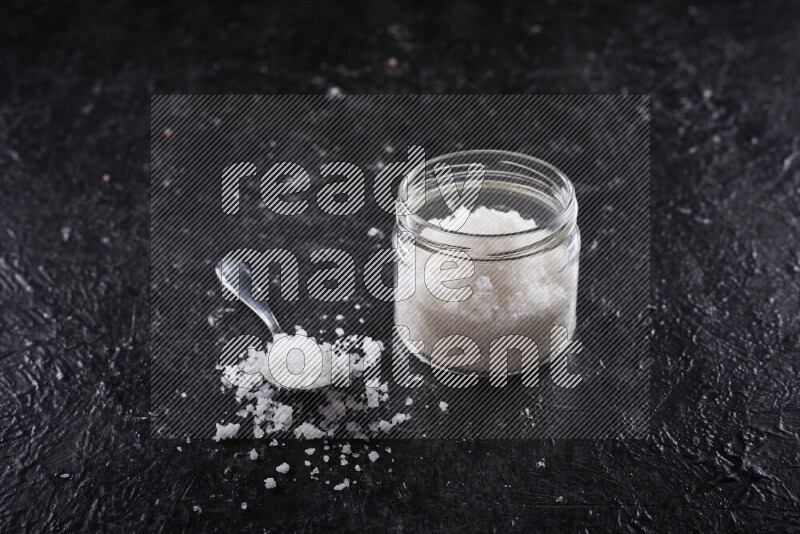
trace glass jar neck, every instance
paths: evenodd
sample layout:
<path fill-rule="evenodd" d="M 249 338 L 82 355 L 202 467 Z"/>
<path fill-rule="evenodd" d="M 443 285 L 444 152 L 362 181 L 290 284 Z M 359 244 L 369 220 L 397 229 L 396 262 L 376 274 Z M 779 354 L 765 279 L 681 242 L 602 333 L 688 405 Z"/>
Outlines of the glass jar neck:
<path fill-rule="evenodd" d="M 418 246 L 433 251 L 455 250 L 465 252 L 474 260 L 490 261 L 526 256 L 546 251 L 556 247 L 570 236 L 577 226 L 578 207 L 573 186 L 564 173 L 543 161 L 525 155 L 498 151 L 472 151 L 450 154 L 436 158 L 413 170 L 403 179 L 400 190 L 406 192 L 407 200 L 398 199 L 396 205 L 398 231 L 410 233 Z M 503 198 L 503 208 L 522 212 L 533 205 L 542 216 L 537 216 L 533 227 L 512 233 L 491 233 L 490 228 L 485 233 L 477 234 L 448 230 L 425 217 L 427 203 L 438 203 L 440 211 L 447 213 L 434 167 L 442 163 L 449 164 L 456 182 L 466 177 L 467 167 L 475 163 L 485 164 L 485 176 L 480 184 L 471 184 L 466 178 L 461 192 L 464 198 L 468 187 L 480 187 L 474 209 L 480 206 L 493 207 L 486 199 Z"/>

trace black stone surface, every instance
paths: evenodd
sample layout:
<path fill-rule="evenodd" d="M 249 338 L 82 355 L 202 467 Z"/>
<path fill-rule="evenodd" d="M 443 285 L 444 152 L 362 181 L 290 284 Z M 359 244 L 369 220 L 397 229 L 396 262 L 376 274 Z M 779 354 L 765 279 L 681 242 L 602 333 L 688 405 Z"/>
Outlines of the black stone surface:
<path fill-rule="evenodd" d="M 5 3 L 0 22 L 0 531 L 289 531 L 293 530 L 412 531 L 788 531 L 800 529 L 800 287 L 800 109 L 800 20 L 793 2 L 716 3 L 691 7 L 658 2 L 634 7 L 625 2 L 472 4 L 464 2 L 431 5 L 292 2 L 214 7 L 187 2 L 169 7 L 112 1 L 101 5 Z M 148 104 L 152 93 L 321 93 L 334 86 L 351 93 L 648 93 L 652 95 L 652 437 L 644 441 L 563 441 L 393 442 L 385 460 L 369 465 L 348 492 L 330 491 L 340 474 L 332 466 L 318 482 L 301 475 L 268 493 L 262 481 L 279 461 L 302 465 L 303 447 L 257 445 L 263 460 L 247 460 L 251 442 L 178 444 L 149 439 L 148 372 Z"/>

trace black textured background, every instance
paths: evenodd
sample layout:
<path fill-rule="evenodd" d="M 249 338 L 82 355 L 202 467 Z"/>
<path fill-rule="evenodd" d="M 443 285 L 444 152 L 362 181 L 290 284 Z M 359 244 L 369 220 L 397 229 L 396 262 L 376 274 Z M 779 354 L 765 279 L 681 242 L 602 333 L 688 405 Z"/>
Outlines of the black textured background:
<path fill-rule="evenodd" d="M 0 31 L 0 531 L 260 530 L 525 531 L 791 531 L 800 528 L 799 313 L 800 235 L 800 20 L 795 2 L 725 2 L 689 7 L 658 2 L 636 7 L 624 2 L 475 4 L 459 2 L 418 6 L 374 2 L 367 4 L 292 2 L 244 7 L 230 2 L 214 8 L 193 2 L 158 8 L 116 1 L 96 6 L 21 2 L 3 4 Z M 652 97 L 652 309 L 653 327 L 652 438 L 644 441 L 566 441 L 392 442 L 393 453 L 366 468 L 355 487 L 340 493 L 303 475 L 267 493 L 262 481 L 279 461 L 302 464 L 302 447 L 257 445 L 264 460 L 248 461 L 249 442 L 177 444 L 148 438 L 148 108 L 152 93 L 321 93 L 334 86 L 351 93 L 650 93 Z"/>

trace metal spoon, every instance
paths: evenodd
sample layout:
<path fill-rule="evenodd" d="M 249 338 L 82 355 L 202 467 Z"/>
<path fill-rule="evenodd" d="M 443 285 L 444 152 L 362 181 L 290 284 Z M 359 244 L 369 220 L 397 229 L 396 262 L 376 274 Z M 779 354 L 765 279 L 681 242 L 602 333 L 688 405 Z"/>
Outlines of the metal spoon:
<path fill-rule="evenodd" d="M 252 273 L 248 265 L 244 263 L 230 260 L 226 261 L 222 260 L 216 267 L 215 271 L 222 284 L 233 293 L 246 305 L 259 316 L 269 329 L 274 340 L 281 336 L 286 335 L 266 302 L 255 300 L 252 296 Z M 292 373 L 285 370 L 279 372 L 282 380 L 277 381 L 271 370 L 274 366 L 272 362 L 261 370 L 261 375 L 269 383 L 290 390 L 308 390 L 320 388 L 330 384 L 331 378 L 331 355 L 328 351 L 323 354 L 322 366 L 319 379 L 310 385 L 299 387 L 292 384 L 294 377 Z M 238 289 L 234 283 L 237 270 L 239 274 Z M 241 289 L 246 287 L 250 287 L 249 292 Z"/>
<path fill-rule="evenodd" d="M 253 298 L 251 294 L 252 290 L 252 273 L 248 265 L 239 261 L 223 260 L 216 267 L 215 272 L 222 284 L 242 301 L 246 305 L 262 319 L 269 329 L 274 340 L 277 336 L 286 334 L 280 326 L 274 314 L 265 301 L 258 301 Z M 238 288 L 233 284 L 238 270 Z M 242 291 L 242 287 L 248 287 L 251 291 Z"/>

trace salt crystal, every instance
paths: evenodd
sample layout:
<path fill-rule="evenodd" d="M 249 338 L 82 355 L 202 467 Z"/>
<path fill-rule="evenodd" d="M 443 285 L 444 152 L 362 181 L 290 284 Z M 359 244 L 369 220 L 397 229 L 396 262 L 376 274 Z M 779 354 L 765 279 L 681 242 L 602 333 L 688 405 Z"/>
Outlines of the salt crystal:
<path fill-rule="evenodd" d="M 252 449 L 249 453 L 249 458 L 254 461 L 258 459 L 258 452 L 254 449 Z"/>
<path fill-rule="evenodd" d="M 379 457 L 379 454 L 375 451 L 371 451 L 368 455 L 369 458 L 371 462 L 375 462 Z"/>
<path fill-rule="evenodd" d="M 271 477 L 265 480 L 265 485 L 267 489 L 273 489 L 277 486 L 275 479 Z"/>
<path fill-rule="evenodd" d="M 278 473 L 285 474 L 290 470 L 290 467 L 288 463 L 284 462 L 275 468 Z"/>
<path fill-rule="evenodd" d="M 324 437 L 325 433 L 310 423 L 305 422 L 295 428 L 294 433 L 297 438 L 308 439 L 318 439 Z"/>
<path fill-rule="evenodd" d="M 446 402 L 442 401 L 439 404 L 439 408 L 443 411 L 447 411 L 448 407 L 448 405 Z"/>
<path fill-rule="evenodd" d="M 334 490 L 336 491 L 340 491 L 350 486 L 350 482 L 348 478 L 345 478 L 343 482 L 334 486 Z"/>
<path fill-rule="evenodd" d="M 224 425 L 216 424 L 216 435 L 212 439 L 218 442 L 221 440 L 235 438 L 240 428 L 240 424 L 236 423 L 231 423 Z"/>
<path fill-rule="evenodd" d="M 408 397 L 405 401 L 405 405 L 408 406 L 409 406 L 413 403 L 413 399 L 410 397 Z"/>
<path fill-rule="evenodd" d="M 381 431 L 385 432 L 389 432 L 393 426 L 391 423 L 384 420 L 380 420 L 379 423 L 378 427 Z"/>
<path fill-rule="evenodd" d="M 305 453 L 308 455 L 313 455 L 315 451 L 315 448 L 307 448 L 309 449 L 305 449 Z"/>

